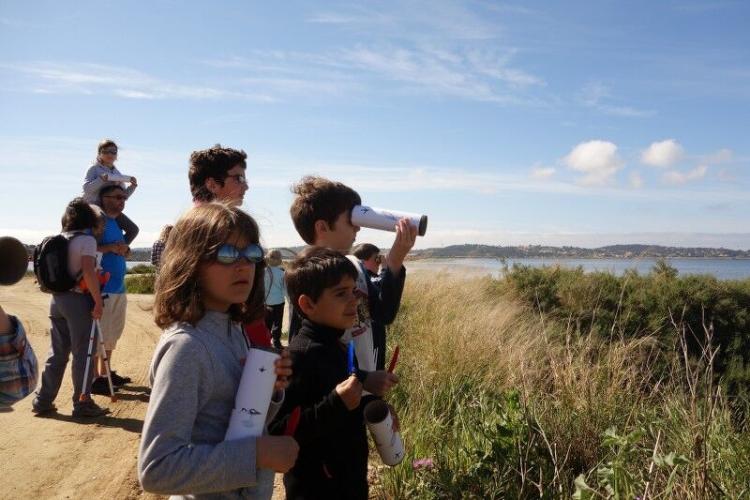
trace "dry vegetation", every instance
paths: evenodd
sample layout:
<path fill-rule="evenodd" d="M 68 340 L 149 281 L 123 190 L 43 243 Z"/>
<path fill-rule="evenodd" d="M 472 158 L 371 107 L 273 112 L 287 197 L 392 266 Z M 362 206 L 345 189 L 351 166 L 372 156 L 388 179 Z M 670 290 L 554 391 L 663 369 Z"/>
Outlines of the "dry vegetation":
<path fill-rule="evenodd" d="M 376 494 L 390 498 L 514 498 L 518 497 L 635 498 L 737 498 L 750 496 L 750 442 L 744 415 L 728 403 L 712 369 L 717 351 L 710 326 L 697 333 L 676 319 L 667 337 L 665 331 L 632 335 L 604 335 L 553 315 L 552 311 L 530 306 L 509 288 L 490 278 L 457 279 L 448 275 L 414 274 L 409 279 L 398 321 L 389 330 L 389 347 L 400 344 L 402 356 L 397 371 L 403 380 L 389 400 L 398 409 L 409 457 L 398 467 L 378 469 Z M 418 459 L 431 459 L 431 463 L 412 464 Z"/>

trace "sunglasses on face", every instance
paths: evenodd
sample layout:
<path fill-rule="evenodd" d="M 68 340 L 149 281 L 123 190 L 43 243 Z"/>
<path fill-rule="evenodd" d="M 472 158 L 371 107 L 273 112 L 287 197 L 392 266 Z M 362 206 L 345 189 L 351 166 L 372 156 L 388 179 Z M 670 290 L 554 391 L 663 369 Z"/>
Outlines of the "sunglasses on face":
<path fill-rule="evenodd" d="M 106 195 L 102 197 L 104 198 L 108 198 L 115 199 L 118 201 L 123 201 L 128 199 L 128 197 L 124 195 Z"/>
<path fill-rule="evenodd" d="M 213 258 L 218 263 L 226 265 L 230 265 L 238 262 L 241 258 L 245 258 L 248 262 L 256 264 L 263 261 L 264 251 L 260 245 L 255 244 L 251 244 L 244 248 L 240 249 L 230 244 L 222 244 L 215 253 Z"/>
<path fill-rule="evenodd" d="M 118 151 L 117 149 L 105 149 L 101 151 L 101 154 L 110 154 L 117 155 Z"/>

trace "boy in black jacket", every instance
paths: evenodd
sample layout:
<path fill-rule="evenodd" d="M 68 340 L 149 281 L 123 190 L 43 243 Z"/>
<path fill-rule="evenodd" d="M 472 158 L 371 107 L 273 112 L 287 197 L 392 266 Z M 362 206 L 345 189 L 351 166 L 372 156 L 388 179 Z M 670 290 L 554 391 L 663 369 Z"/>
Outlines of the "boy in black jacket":
<path fill-rule="evenodd" d="M 353 374 L 349 372 L 346 347 L 340 340 L 345 331 L 356 322 L 358 299 L 354 289 L 358 273 L 353 263 L 346 257 L 335 251 L 318 247 L 309 247 L 292 263 L 285 276 L 291 303 L 303 318 L 298 334 L 290 342 L 289 349 L 295 370 L 278 417 L 271 425 L 271 433 L 282 433 L 287 426 L 294 408 L 301 407 L 300 418 L 294 435 L 300 446 L 299 456 L 295 465 L 284 477 L 287 499 L 368 499 L 367 471 L 368 445 L 363 416 L 363 389 L 380 396 L 392 388 L 399 381 L 395 375 L 382 371 L 366 372 L 354 365 Z"/>
<path fill-rule="evenodd" d="M 378 286 L 373 285 L 362 263 L 355 256 L 349 256 L 358 271 L 356 286 L 362 302 L 358 310 L 358 318 L 352 327 L 347 329 L 342 339 L 346 343 L 352 338 L 355 342 L 356 357 L 361 368 L 372 371 L 385 365 L 385 336 L 373 338 L 372 321 L 384 326 L 393 322 L 399 309 L 406 273 L 402 262 L 415 243 L 418 230 L 404 218 L 395 225 L 396 235 L 393 244 L 386 258 L 386 263 Z M 361 199 L 358 193 L 346 185 L 320 177 L 307 176 L 293 187 L 294 198 L 290 211 L 295 228 L 306 243 L 335 250 L 345 254 L 349 252 L 360 228 L 351 223 L 351 212 L 355 205 L 361 205 Z M 294 335 L 299 327 L 299 317 L 293 315 L 290 327 L 290 338 Z"/>

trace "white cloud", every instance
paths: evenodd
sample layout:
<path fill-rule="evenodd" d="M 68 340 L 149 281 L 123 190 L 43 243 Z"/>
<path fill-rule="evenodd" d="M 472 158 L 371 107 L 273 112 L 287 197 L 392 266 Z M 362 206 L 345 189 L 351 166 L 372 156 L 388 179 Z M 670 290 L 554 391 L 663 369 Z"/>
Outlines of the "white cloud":
<path fill-rule="evenodd" d="M 242 87 L 241 82 L 223 82 L 224 87 L 207 85 L 182 84 L 162 79 L 131 68 L 87 63 L 66 63 L 32 62 L 24 64 L 0 64 L 0 67 L 17 77 L 15 83 L 19 90 L 30 88 L 34 93 L 57 94 L 111 95 L 128 99 L 183 99 L 198 100 L 241 99 L 263 102 L 273 101 L 273 97 L 261 92 L 253 93 Z"/>
<path fill-rule="evenodd" d="M 657 113 L 652 110 L 643 110 L 628 106 L 599 105 L 597 108 L 598 109 L 606 114 L 615 116 L 635 118 L 641 118 L 653 116 Z"/>
<path fill-rule="evenodd" d="M 608 87 L 601 82 L 590 82 L 584 86 L 581 92 L 581 99 L 584 104 L 588 106 L 595 107 L 605 98 L 610 97 L 610 91 Z"/>
<path fill-rule="evenodd" d="M 704 162 L 710 164 L 719 164 L 726 163 L 730 162 L 734 160 L 734 155 L 733 151 L 727 148 L 724 148 L 719 150 L 714 153 L 709 155 L 704 158 Z"/>
<path fill-rule="evenodd" d="M 597 110 L 605 114 L 622 117 L 639 118 L 653 116 L 656 111 L 639 109 L 631 106 L 613 104 L 607 101 L 612 101 L 612 95 L 609 87 L 602 82 L 594 81 L 585 85 L 581 91 L 580 100 L 586 106 Z"/>
<path fill-rule="evenodd" d="M 640 189 L 643 185 L 643 180 L 639 172 L 635 171 L 634 171 L 629 174 L 629 182 L 631 187 L 635 189 Z"/>
<path fill-rule="evenodd" d="M 666 172 L 663 176 L 663 181 L 668 184 L 675 185 L 680 185 L 685 183 L 703 178 L 707 172 L 708 167 L 704 165 L 700 165 L 689 171 L 684 173 L 679 171 L 673 170 Z"/>
<path fill-rule="evenodd" d="M 532 168 L 531 177 L 535 179 L 545 180 L 551 178 L 555 174 L 556 170 L 554 167 L 546 167 L 541 165 L 537 165 Z"/>
<path fill-rule="evenodd" d="M 720 181 L 725 182 L 733 182 L 737 180 L 737 178 L 730 170 L 726 168 L 722 168 L 718 173 L 718 177 Z"/>
<path fill-rule="evenodd" d="M 623 163 L 617 153 L 617 146 L 612 142 L 597 140 L 590 141 L 578 144 L 567 156 L 563 158 L 563 162 L 570 168 L 585 175 L 578 180 L 582 185 L 601 185 L 610 183 L 615 173 L 623 167 Z"/>
<path fill-rule="evenodd" d="M 529 88 L 547 85 L 543 79 L 511 65 L 515 52 L 511 50 L 500 52 L 493 50 L 482 51 L 474 50 L 447 50 L 439 46 L 421 45 L 414 48 L 360 46 L 356 48 L 343 50 L 330 58 L 339 65 L 346 64 L 349 68 L 365 71 L 363 76 L 403 84 L 402 90 L 422 92 L 427 91 L 434 95 L 445 96 L 503 104 L 541 104 L 539 97 L 531 97 L 524 91 Z"/>
<path fill-rule="evenodd" d="M 641 154 L 641 162 L 648 165 L 661 168 L 670 167 L 682 159 L 683 155 L 683 148 L 678 142 L 673 139 L 668 139 L 663 141 L 654 142 L 646 149 Z"/>

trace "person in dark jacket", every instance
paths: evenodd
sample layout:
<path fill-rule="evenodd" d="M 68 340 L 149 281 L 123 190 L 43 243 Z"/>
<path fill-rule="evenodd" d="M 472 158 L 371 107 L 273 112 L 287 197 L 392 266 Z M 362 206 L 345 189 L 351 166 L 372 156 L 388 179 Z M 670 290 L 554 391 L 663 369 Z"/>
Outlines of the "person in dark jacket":
<path fill-rule="evenodd" d="M 355 342 L 356 356 L 360 367 L 371 372 L 384 365 L 385 347 L 376 347 L 373 336 L 373 321 L 382 325 L 393 323 L 399 309 L 406 273 L 402 262 L 415 243 L 417 230 L 404 218 L 395 225 L 396 236 L 386 259 L 386 265 L 378 288 L 372 284 L 361 261 L 354 256 L 348 256 L 358 271 L 356 286 L 362 299 L 355 324 L 342 335 L 342 341 L 346 343 L 352 338 Z M 349 252 L 360 228 L 351 223 L 351 211 L 357 205 L 361 205 L 361 199 L 358 193 L 346 185 L 320 177 L 303 177 L 293 188 L 295 196 L 290 211 L 295 228 L 306 243 L 335 250 L 345 254 Z M 301 322 L 297 316 L 290 326 L 290 339 L 295 334 Z"/>
<path fill-rule="evenodd" d="M 352 248 L 352 253 L 361 263 L 367 275 L 369 282 L 368 288 L 371 288 L 375 293 L 368 293 L 368 297 L 371 295 L 376 296 L 380 296 L 380 286 L 388 266 L 383 266 L 381 271 L 382 257 L 380 253 L 380 249 L 375 245 L 370 243 L 360 243 Z M 373 343 L 375 352 L 384 354 L 377 356 L 376 362 L 376 369 L 380 370 L 385 369 L 386 335 L 386 325 L 380 321 L 378 317 L 372 317 L 372 327 Z"/>
<path fill-rule="evenodd" d="M 368 443 L 363 415 L 363 390 L 381 397 L 399 381 L 396 375 L 382 371 L 367 372 L 359 369 L 355 359 L 354 366 L 349 366 L 346 347 L 339 340 L 357 319 L 358 296 L 355 292 L 355 283 L 359 273 L 351 260 L 335 251 L 318 247 L 308 247 L 294 260 L 286 274 L 287 288 L 291 302 L 303 318 L 298 332 L 288 347 L 295 368 L 282 407 L 270 428 L 272 433 L 285 432 L 295 411 L 299 411 L 299 422 L 293 435 L 301 447 L 295 466 L 283 477 L 287 499 L 368 499 L 367 471 Z"/>

